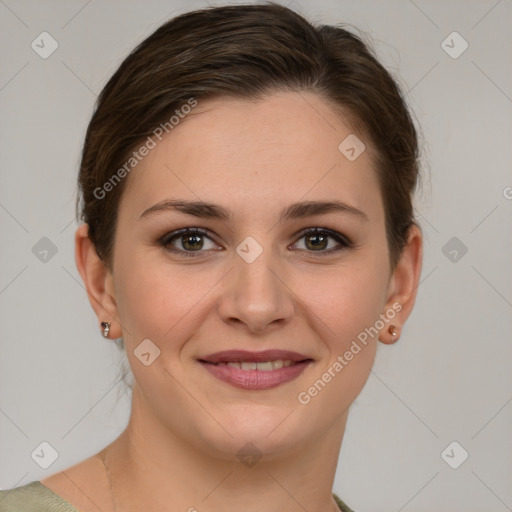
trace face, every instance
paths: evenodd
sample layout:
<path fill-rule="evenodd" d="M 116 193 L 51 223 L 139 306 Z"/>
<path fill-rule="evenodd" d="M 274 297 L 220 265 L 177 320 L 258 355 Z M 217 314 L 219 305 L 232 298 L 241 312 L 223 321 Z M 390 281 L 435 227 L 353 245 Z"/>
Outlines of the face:
<path fill-rule="evenodd" d="M 345 424 L 347 410 L 365 384 L 373 363 L 378 337 L 367 333 L 387 311 L 391 280 L 383 203 L 367 140 L 366 150 L 352 162 L 337 147 L 352 131 L 323 99 L 311 93 L 276 93 L 258 101 L 223 99 L 203 101 L 131 171 L 121 200 L 114 248 L 112 282 L 117 314 L 135 381 L 134 392 L 144 413 L 181 438 L 217 456 L 231 457 L 250 440 L 264 454 L 286 453 L 313 442 L 330 430 Z M 185 202 L 200 202 L 217 206 L 208 208 L 186 207 Z M 345 205 L 335 209 L 310 206 L 315 202 Z M 181 201 L 180 208 L 161 206 L 165 201 Z M 135 355 L 144 351 L 147 365 Z M 291 206 L 308 201 L 309 208 Z M 261 351 L 290 351 L 269 353 L 256 357 Z M 235 361 L 248 363 L 239 368 Z"/>

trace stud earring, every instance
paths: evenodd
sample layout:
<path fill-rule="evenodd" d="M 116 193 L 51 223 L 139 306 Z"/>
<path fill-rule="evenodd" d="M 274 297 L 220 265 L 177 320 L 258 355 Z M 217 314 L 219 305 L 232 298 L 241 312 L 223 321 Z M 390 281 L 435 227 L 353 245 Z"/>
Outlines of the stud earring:
<path fill-rule="evenodd" d="M 108 334 L 110 330 L 110 327 L 111 323 L 109 322 L 101 322 L 101 325 L 103 329 L 103 335 L 104 337 L 108 337 Z"/>
<path fill-rule="evenodd" d="M 394 325 L 390 325 L 388 329 L 388 331 L 393 337 L 397 336 L 397 331 L 396 333 L 395 327 Z"/>

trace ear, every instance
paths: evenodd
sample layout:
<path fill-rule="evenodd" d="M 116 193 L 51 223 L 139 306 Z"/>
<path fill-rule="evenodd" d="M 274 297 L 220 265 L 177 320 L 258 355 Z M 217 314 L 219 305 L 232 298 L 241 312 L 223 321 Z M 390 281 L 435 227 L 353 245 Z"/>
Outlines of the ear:
<path fill-rule="evenodd" d="M 387 299 L 384 312 L 396 312 L 395 316 L 387 322 L 379 334 L 379 340 L 386 344 L 391 344 L 399 340 L 402 327 L 412 311 L 416 298 L 422 266 L 423 252 L 423 239 L 421 229 L 415 223 L 409 228 L 406 246 L 404 247 L 398 262 L 389 283 Z M 390 331 L 390 326 L 394 326 L 395 337 Z"/>
<path fill-rule="evenodd" d="M 100 259 L 92 242 L 88 236 L 89 228 L 88 224 L 81 224 L 77 229 L 75 236 L 75 259 L 77 267 L 85 286 L 90 303 L 98 318 L 98 323 L 102 332 L 101 322 L 107 322 L 111 323 L 108 337 L 116 339 L 122 336 L 122 332 L 121 327 L 118 321 L 118 313 L 113 284 L 112 274 L 103 261 Z"/>

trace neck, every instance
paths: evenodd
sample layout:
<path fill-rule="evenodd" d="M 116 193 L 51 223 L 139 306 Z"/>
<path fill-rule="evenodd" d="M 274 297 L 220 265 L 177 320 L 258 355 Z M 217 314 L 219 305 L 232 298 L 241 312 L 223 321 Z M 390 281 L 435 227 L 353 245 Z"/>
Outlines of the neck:
<path fill-rule="evenodd" d="M 112 482 L 113 502 L 117 511 L 129 512 L 142 509 L 169 512 L 179 510 L 194 512 L 213 512 L 238 509 L 248 512 L 266 511 L 270 512 L 315 510 L 325 512 L 339 510 L 332 497 L 332 489 L 338 457 L 347 417 L 347 412 L 317 439 L 301 442 L 300 450 L 292 451 L 282 457 L 256 462 L 224 459 L 204 452 L 164 427 L 149 411 L 138 391 L 134 388 L 130 420 L 126 429 L 108 448 L 108 468 Z"/>

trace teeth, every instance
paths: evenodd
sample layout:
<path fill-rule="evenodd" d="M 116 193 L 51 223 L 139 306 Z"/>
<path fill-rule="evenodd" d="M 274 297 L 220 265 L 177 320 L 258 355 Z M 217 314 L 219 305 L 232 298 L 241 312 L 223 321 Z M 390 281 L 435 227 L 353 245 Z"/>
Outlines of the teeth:
<path fill-rule="evenodd" d="M 260 371 L 269 371 L 273 370 L 273 362 L 258 362 L 256 365 L 256 369 Z"/>
<path fill-rule="evenodd" d="M 228 366 L 239 369 L 245 370 L 249 370 L 270 371 L 281 368 L 290 366 L 294 363 L 290 360 L 274 360 L 276 361 L 256 362 L 220 362 L 216 364 L 219 366 Z"/>

